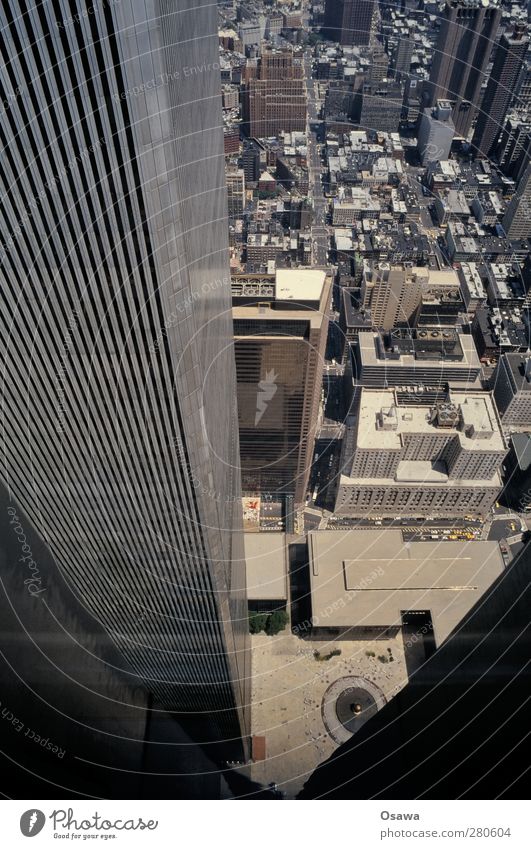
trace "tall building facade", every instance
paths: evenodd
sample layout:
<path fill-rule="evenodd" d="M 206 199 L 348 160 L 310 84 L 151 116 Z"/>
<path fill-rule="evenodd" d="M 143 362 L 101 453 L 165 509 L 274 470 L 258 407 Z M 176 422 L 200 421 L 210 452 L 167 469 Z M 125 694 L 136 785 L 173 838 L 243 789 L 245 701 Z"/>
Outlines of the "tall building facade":
<path fill-rule="evenodd" d="M 398 82 L 385 80 L 379 83 L 368 83 L 363 86 L 361 108 L 359 120 L 360 127 L 369 131 L 393 133 L 398 132 L 403 106 L 404 89 L 402 84 Z"/>
<path fill-rule="evenodd" d="M 321 394 L 323 366 L 328 326 L 328 307 L 330 299 L 331 282 L 324 271 L 305 269 L 278 269 L 276 276 L 250 275 L 233 278 L 233 307 L 238 390 L 239 434 L 243 490 L 252 495 L 273 494 L 293 495 L 296 505 L 304 502 L 312 460 Z"/>
<path fill-rule="evenodd" d="M 497 48 L 493 66 L 482 102 L 472 140 L 472 145 L 476 152 L 487 157 L 491 157 L 496 153 L 497 144 L 517 81 L 520 77 L 522 67 L 529 45 L 529 40 L 526 34 L 526 28 L 522 25 L 516 25 L 512 33 L 504 33 Z"/>
<path fill-rule="evenodd" d="M 410 268 L 403 266 L 391 266 L 385 263 L 371 265 L 367 263 L 364 267 L 361 291 L 363 309 L 370 310 L 371 325 L 376 329 L 389 330 L 399 325 L 405 325 L 409 326 L 415 324 L 416 316 L 422 300 L 422 287 L 423 281 L 427 276 L 427 270 L 418 267 Z"/>
<path fill-rule="evenodd" d="M 207 714 L 215 737 L 240 739 L 246 728 L 247 630 L 236 414 L 236 390 L 228 273 L 227 212 L 215 6 L 203 0 L 134 0 L 128 3 L 53 2 L 33 5 L 11 0 L 0 9 L 2 100 L 10 103 L 0 116 L 2 201 L 0 210 L 3 372 L 3 480 L 48 545 L 72 591 L 107 630 L 129 668 L 144 680 L 158 702 L 174 711 Z"/>
<path fill-rule="evenodd" d="M 428 89 L 429 105 L 434 105 L 439 99 L 450 100 L 453 104 L 453 119 L 456 135 L 466 137 L 470 129 L 477 110 L 482 79 L 495 41 L 502 12 L 493 0 L 447 0 L 434 54 Z"/>
<path fill-rule="evenodd" d="M 531 161 L 528 161 L 527 167 L 521 178 L 516 191 L 509 204 L 502 221 L 502 225 L 507 235 L 511 240 L 520 239 L 526 239 L 531 237 Z"/>
<path fill-rule="evenodd" d="M 326 37 L 343 45 L 368 45 L 370 41 L 374 11 L 374 0 L 326 0 L 324 26 L 324 32 Z"/>
<path fill-rule="evenodd" d="M 418 136 L 418 148 L 421 161 L 424 166 L 432 162 L 449 159 L 455 129 L 452 119 L 452 109 L 450 101 L 438 101 L 434 108 L 427 107 L 421 115 Z"/>
<path fill-rule="evenodd" d="M 282 132 L 305 131 L 307 116 L 307 98 L 302 64 L 294 58 L 292 49 L 277 50 L 268 47 L 263 49 L 258 61 L 249 64 L 246 70 L 246 81 L 242 93 L 243 119 L 249 137 L 262 137 L 275 136 Z"/>

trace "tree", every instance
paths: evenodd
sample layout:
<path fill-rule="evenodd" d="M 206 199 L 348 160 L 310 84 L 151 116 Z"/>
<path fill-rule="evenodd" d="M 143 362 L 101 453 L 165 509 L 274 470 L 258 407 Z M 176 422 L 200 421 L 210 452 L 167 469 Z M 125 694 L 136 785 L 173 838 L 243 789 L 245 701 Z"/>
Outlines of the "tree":
<path fill-rule="evenodd" d="M 275 610 L 269 617 L 266 626 L 266 633 L 269 635 L 275 635 L 284 629 L 288 623 L 289 619 L 287 612 L 284 610 Z"/>
<path fill-rule="evenodd" d="M 268 615 L 263 613 L 249 613 L 249 629 L 251 634 L 256 634 L 266 630 L 266 627 L 268 619 Z"/>

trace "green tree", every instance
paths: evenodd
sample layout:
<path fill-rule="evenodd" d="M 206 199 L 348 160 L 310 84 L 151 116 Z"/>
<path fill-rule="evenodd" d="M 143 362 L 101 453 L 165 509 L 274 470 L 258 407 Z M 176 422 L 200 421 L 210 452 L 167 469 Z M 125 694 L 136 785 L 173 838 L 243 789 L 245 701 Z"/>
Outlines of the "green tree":
<path fill-rule="evenodd" d="M 285 629 L 286 625 L 288 624 L 289 618 L 287 612 L 284 610 L 275 610 L 269 617 L 266 626 L 266 633 L 269 635 L 274 635 Z"/>
<path fill-rule="evenodd" d="M 256 634 L 266 630 L 266 627 L 268 619 L 268 615 L 263 613 L 249 613 L 249 629 L 251 634 Z"/>

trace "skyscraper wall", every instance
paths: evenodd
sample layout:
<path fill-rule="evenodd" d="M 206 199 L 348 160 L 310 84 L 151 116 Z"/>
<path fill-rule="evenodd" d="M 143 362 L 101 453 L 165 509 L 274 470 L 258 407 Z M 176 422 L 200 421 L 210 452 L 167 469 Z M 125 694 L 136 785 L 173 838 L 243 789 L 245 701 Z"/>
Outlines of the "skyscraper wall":
<path fill-rule="evenodd" d="M 503 123 L 515 89 L 529 45 L 529 40 L 525 34 L 525 27 L 517 25 L 512 33 L 504 33 L 497 48 L 493 66 L 482 102 L 474 132 L 472 144 L 477 152 L 489 157 L 493 156 L 496 151 L 498 137 L 503 129 Z"/>
<path fill-rule="evenodd" d="M 374 0 L 326 0 L 324 27 L 326 37 L 343 45 L 369 45 L 374 11 Z"/>
<path fill-rule="evenodd" d="M 495 42 L 502 10 L 490 0 L 447 0 L 433 58 L 428 89 L 429 105 L 434 105 L 439 99 L 450 100 L 454 103 L 453 118 L 457 136 L 467 137 L 478 107 L 481 82 Z"/>
<path fill-rule="evenodd" d="M 238 738 L 245 723 L 247 665 L 245 584 L 240 519 L 236 394 L 227 249 L 227 214 L 215 7 L 203 0 L 139 0 L 91 5 L 86 2 L 28 4 L 11 0 L 0 9 L 2 100 L 9 104 L 0 117 L 2 156 L 0 209 L 3 373 L 3 479 L 48 544 L 71 588 L 105 627 L 127 661 L 165 707 L 180 711 L 208 711 L 215 736 Z"/>
<path fill-rule="evenodd" d="M 528 162 L 526 169 L 522 176 L 518 185 L 517 190 L 511 200 L 502 220 L 502 225 L 508 237 L 513 240 L 518 239 L 526 239 L 531 237 L 531 162 Z"/>

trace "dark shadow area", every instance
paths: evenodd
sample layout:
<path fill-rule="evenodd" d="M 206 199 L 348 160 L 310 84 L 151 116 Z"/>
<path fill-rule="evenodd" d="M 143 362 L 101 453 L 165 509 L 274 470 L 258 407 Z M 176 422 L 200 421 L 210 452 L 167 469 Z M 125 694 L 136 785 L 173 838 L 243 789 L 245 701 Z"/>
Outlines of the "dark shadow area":
<path fill-rule="evenodd" d="M 230 798 L 234 792 L 223 777 L 230 751 L 196 743 L 207 734 L 204 716 L 184 717 L 160 709 L 140 680 L 128 668 L 109 637 L 63 579 L 52 556 L 24 514 L 1 487 L 0 494 L 0 758 L 3 779 L 1 790 L 6 797 L 18 799 L 89 798 Z M 248 793 L 262 790 L 240 776 L 234 781 Z"/>
<path fill-rule="evenodd" d="M 529 661 L 531 645 L 529 629 L 531 549 L 529 545 L 475 606 L 449 638 L 417 671 L 408 685 L 311 776 L 299 798 L 400 799 L 458 799 L 525 798 L 529 763 L 527 742 L 528 728 L 526 704 L 531 688 Z"/>
<path fill-rule="evenodd" d="M 309 636 L 310 630 L 311 605 L 310 600 L 310 584 L 307 545 L 295 543 L 288 547 L 291 608 L 291 617 L 292 631 L 301 637 Z"/>

